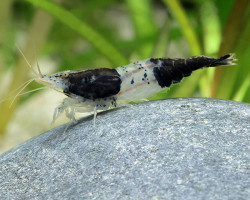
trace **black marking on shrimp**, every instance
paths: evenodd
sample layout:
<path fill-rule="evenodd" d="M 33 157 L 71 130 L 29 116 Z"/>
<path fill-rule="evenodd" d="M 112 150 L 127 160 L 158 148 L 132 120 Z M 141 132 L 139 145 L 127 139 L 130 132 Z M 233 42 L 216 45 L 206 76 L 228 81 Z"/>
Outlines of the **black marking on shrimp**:
<path fill-rule="evenodd" d="M 161 59 L 163 58 L 155 59 L 151 58 L 150 61 L 157 65 L 153 69 L 154 76 L 155 76 L 158 83 L 162 88 L 164 87 L 168 87 L 173 83 L 177 83 L 181 81 L 183 77 L 185 77 L 191 75 L 192 71 L 205 67 L 214 67 L 224 65 L 232 65 L 231 61 L 233 61 L 232 54 L 228 54 L 224 56 L 223 56 L 218 59 L 216 59 L 204 56 L 199 56 L 193 57 L 186 59 Z"/>
<path fill-rule="evenodd" d="M 111 105 L 114 105 L 112 106 L 117 107 L 117 105 L 116 98 L 114 97 L 112 97 L 111 101 Z"/>
<path fill-rule="evenodd" d="M 114 69 L 102 68 L 100 69 L 95 69 L 83 71 L 80 71 L 76 73 L 69 74 L 68 81 L 69 79 L 69 86 L 67 91 L 66 92 L 70 95 L 72 94 L 80 96 L 85 98 L 94 100 L 95 99 L 103 98 L 112 96 L 116 94 L 120 91 L 121 85 L 121 81 L 119 73 Z"/>
<path fill-rule="evenodd" d="M 153 64 L 158 64 L 159 59 L 157 58 L 150 58 L 150 62 L 155 63 Z"/>
<path fill-rule="evenodd" d="M 134 84 L 134 78 L 132 78 L 131 83 L 131 85 Z"/>
<path fill-rule="evenodd" d="M 122 70 L 126 72 L 127 73 L 128 72 L 126 67 L 125 66 L 121 66 Z"/>
<path fill-rule="evenodd" d="M 147 73 L 144 73 L 144 77 L 146 78 L 147 77 Z"/>

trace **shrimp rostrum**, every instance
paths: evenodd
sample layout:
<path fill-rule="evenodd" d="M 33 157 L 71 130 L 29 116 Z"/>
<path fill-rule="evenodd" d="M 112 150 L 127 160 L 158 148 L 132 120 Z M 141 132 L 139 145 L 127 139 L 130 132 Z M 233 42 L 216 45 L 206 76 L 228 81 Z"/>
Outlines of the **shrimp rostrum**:
<path fill-rule="evenodd" d="M 137 101 L 144 100 L 163 89 L 181 81 L 185 77 L 190 76 L 192 72 L 204 67 L 215 67 L 225 65 L 233 65 L 234 58 L 234 54 L 227 54 L 217 59 L 204 56 L 198 56 L 185 59 L 155 58 L 151 58 L 144 60 L 135 62 L 125 66 L 121 66 L 115 69 L 104 68 L 75 71 L 66 71 L 50 75 L 42 75 L 41 72 L 35 80 L 38 82 L 48 86 L 51 88 L 63 93 L 67 96 L 60 105 L 56 108 L 53 119 L 54 122 L 63 111 L 72 122 L 76 122 L 75 115 L 76 112 L 90 112 L 94 111 L 94 121 L 98 110 L 104 110 L 124 105 L 132 101 Z"/>

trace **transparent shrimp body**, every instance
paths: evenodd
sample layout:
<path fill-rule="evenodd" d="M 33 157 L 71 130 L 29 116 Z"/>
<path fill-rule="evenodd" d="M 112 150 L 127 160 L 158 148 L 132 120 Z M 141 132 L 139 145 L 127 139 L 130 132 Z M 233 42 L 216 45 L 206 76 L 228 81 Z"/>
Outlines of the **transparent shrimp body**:
<path fill-rule="evenodd" d="M 97 110 L 105 110 L 111 107 L 117 107 L 117 101 L 119 106 L 126 105 L 132 101 L 138 101 L 147 100 L 147 98 L 155 93 L 160 91 L 164 88 L 169 87 L 173 84 L 180 82 L 185 77 L 190 76 L 193 71 L 205 67 L 214 67 L 222 65 L 233 65 L 235 60 L 233 54 L 228 54 L 217 59 L 204 56 L 191 57 L 186 59 L 152 58 L 135 62 L 125 66 L 121 66 L 115 69 L 102 68 L 78 71 L 67 71 L 48 76 L 49 75 L 42 75 L 37 78 L 37 81 L 65 94 L 68 96 L 55 111 L 53 122 L 64 110 L 67 117 L 73 122 L 75 122 L 75 112 L 90 112 L 94 110 L 95 117 Z"/>
<path fill-rule="evenodd" d="M 152 59 L 147 59 L 145 60 L 139 61 L 123 66 L 117 68 L 118 73 L 121 75 L 122 82 L 121 87 L 121 89 L 117 96 L 118 98 L 117 100 L 122 103 L 128 103 L 132 101 L 147 101 L 148 97 L 162 90 L 161 86 L 158 84 L 153 72 L 153 69 L 156 65 L 150 60 Z"/>
<path fill-rule="evenodd" d="M 53 75 L 40 75 L 34 80 L 53 89 L 55 89 L 63 92 L 68 86 L 68 84 L 67 77 L 69 73 L 67 70 L 66 72 L 58 73 L 57 73 Z"/>
<path fill-rule="evenodd" d="M 125 66 L 121 66 L 115 69 L 103 68 L 75 71 L 66 71 L 50 75 L 43 75 L 38 67 L 39 74 L 34 70 L 28 62 L 27 63 L 36 75 L 37 78 L 33 79 L 40 83 L 66 95 L 67 96 L 59 106 L 55 110 L 53 118 L 53 123 L 63 111 L 72 123 L 76 123 L 75 114 L 77 112 L 85 113 L 94 111 L 94 125 L 96 117 L 97 110 L 105 110 L 114 107 L 126 105 L 132 101 L 138 101 L 147 100 L 148 97 L 161 90 L 181 81 L 185 77 L 190 76 L 193 71 L 206 67 L 215 67 L 223 65 L 234 65 L 233 61 L 236 61 L 233 54 L 228 54 L 216 59 L 204 56 L 198 56 L 185 59 L 178 58 L 174 59 L 166 58 L 152 58 L 135 62 Z M 22 90 L 31 82 L 30 80 Z"/>
<path fill-rule="evenodd" d="M 86 74 L 85 71 L 66 71 L 58 73 L 51 75 L 40 75 L 35 79 L 36 81 L 68 96 L 68 97 L 64 99 L 62 103 L 55 109 L 52 123 L 54 123 L 57 118 L 64 112 L 65 112 L 67 118 L 69 118 L 71 122 L 76 123 L 75 114 L 76 112 L 81 113 L 86 113 L 94 111 L 94 124 L 96 119 L 97 110 L 106 110 L 111 106 L 114 101 L 113 97 L 101 98 L 97 98 L 95 99 L 91 97 L 88 98 L 81 93 L 80 94 L 76 93 L 82 90 L 81 86 L 85 84 L 84 82 L 87 77 L 78 77 L 79 73 Z M 93 79 L 88 82 L 96 80 L 94 75 L 88 79 Z M 80 78 L 80 82 L 78 82 Z"/>

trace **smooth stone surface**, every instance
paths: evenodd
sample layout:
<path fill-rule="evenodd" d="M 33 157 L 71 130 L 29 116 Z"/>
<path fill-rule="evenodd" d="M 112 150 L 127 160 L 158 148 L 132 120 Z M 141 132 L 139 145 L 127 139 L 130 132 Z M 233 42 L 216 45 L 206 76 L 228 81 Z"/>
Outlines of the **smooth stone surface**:
<path fill-rule="evenodd" d="M 171 99 L 160 101 L 148 102 L 99 114 L 96 124 L 96 130 L 93 129 L 93 116 L 81 120 L 78 124 L 70 128 L 66 134 L 62 133 L 65 126 L 58 127 L 26 142 L 0 156 L 0 199 L 149 199 L 250 199 L 249 150 L 250 120 L 250 105 L 231 101 L 211 99 L 195 98 L 186 99 Z"/>

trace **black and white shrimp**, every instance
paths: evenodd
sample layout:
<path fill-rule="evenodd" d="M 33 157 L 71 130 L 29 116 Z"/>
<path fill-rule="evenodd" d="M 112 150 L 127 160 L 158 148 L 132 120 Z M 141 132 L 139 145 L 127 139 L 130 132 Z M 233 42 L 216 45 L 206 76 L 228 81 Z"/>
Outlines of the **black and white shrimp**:
<path fill-rule="evenodd" d="M 74 71 L 66 71 L 50 75 L 43 75 L 40 72 L 35 79 L 38 82 L 63 93 L 67 96 L 59 106 L 55 110 L 53 118 L 54 122 L 63 111 L 71 122 L 76 122 L 75 115 L 76 112 L 94 112 L 94 124 L 98 110 L 106 110 L 110 108 L 114 108 L 128 103 L 132 101 L 144 100 L 163 89 L 181 81 L 185 77 L 190 76 L 192 72 L 204 67 L 215 67 L 225 65 L 234 65 L 233 61 L 235 61 L 234 54 L 227 54 L 217 59 L 204 56 L 196 56 L 185 59 L 175 58 L 177 59 L 163 58 L 151 58 L 144 60 L 135 62 L 125 66 L 121 66 L 115 69 L 104 68 Z"/>

